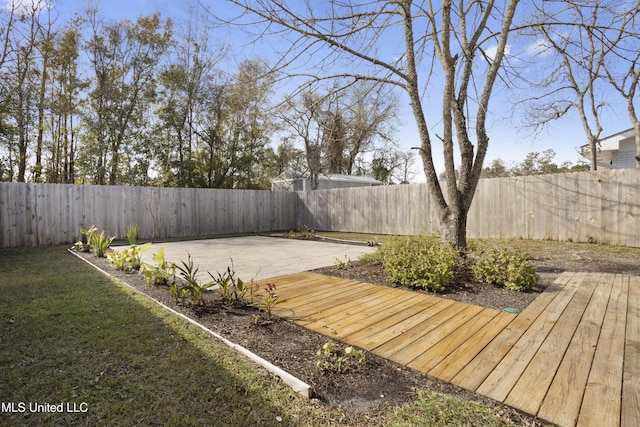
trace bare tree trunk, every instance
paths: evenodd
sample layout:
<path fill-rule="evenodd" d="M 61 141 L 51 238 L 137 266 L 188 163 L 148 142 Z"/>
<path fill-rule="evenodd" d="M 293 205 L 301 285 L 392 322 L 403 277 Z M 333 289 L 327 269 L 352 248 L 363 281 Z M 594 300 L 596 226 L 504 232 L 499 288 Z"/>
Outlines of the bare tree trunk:
<path fill-rule="evenodd" d="M 632 69 L 629 74 L 633 76 L 632 84 L 626 97 L 628 114 L 633 126 L 636 150 L 635 154 L 636 168 L 640 168 L 640 120 L 639 120 L 635 109 L 634 100 L 636 92 L 636 88 L 640 79 L 640 71 L 636 72 Z M 625 95 L 624 90 L 617 89 L 624 95 Z"/>
<path fill-rule="evenodd" d="M 43 61 L 38 104 L 38 132 L 36 144 L 36 162 L 34 168 L 34 182 L 42 182 L 42 155 L 45 125 L 45 111 L 44 113 L 45 106 L 46 84 L 47 80 L 48 58 L 45 53 L 42 60 Z"/>
<path fill-rule="evenodd" d="M 597 148 L 598 150 L 597 144 L 598 140 L 596 136 L 590 135 L 589 141 L 589 145 L 591 153 L 591 160 L 590 158 L 591 164 L 591 170 L 596 172 L 597 168 Z"/>
<path fill-rule="evenodd" d="M 467 228 L 467 215 L 468 211 L 462 207 L 452 207 L 449 212 L 446 218 L 440 220 L 444 226 L 442 232 L 445 241 L 459 248 L 465 248 L 467 242 L 466 238 Z"/>
<path fill-rule="evenodd" d="M 67 133 L 70 133 L 71 137 L 68 143 L 69 150 L 68 157 L 68 177 L 66 181 L 67 183 L 74 184 L 75 182 L 75 134 L 73 126 L 73 116 L 70 114 L 69 119 L 70 124 L 68 130 L 65 126 L 65 140 L 67 137 Z"/>
<path fill-rule="evenodd" d="M 633 125 L 635 136 L 635 141 L 636 149 L 635 156 L 636 164 L 636 168 L 640 168 L 640 120 L 635 120 L 633 121 Z"/>

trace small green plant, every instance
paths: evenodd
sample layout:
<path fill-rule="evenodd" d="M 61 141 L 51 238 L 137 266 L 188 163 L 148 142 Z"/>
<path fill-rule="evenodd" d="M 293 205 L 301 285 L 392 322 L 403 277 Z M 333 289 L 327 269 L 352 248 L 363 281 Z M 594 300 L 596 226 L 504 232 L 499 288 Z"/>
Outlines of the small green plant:
<path fill-rule="evenodd" d="M 94 241 L 94 237 L 97 231 L 97 226 L 93 225 L 88 229 L 81 228 L 81 234 L 86 237 L 86 242 L 89 246 Z"/>
<path fill-rule="evenodd" d="M 104 257 L 110 245 L 115 238 L 115 236 L 107 238 L 103 229 L 98 235 L 97 226 L 93 225 L 88 229 L 81 228 L 81 234 L 86 237 L 82 238 L 87 242 L 80 241 L 73 245 L 75 249 L 87 252 L 93 249 L 96 256 L 100 257 Z"/>
<path fill-rule="evenodd" d="M 363 350 L 359 350 L 353 347 L 350 346 L 345 348 L 345 353 L 349 356 L 355 358 L 358 363 L 362 364 L 366 362 L 366 352 Z"/>
<path fill-rule="evenodd" d="M 114 266 L 118 270 L 125 270 L 125 266 L 129 257 L 125 252 L 129 251 L 125 249 L 118 251 L 114 251 L 106 254 L 108 259 Z"/>
<path fill-rule="evenodd" d="M 435 241 L 431 238 L 421 235 L 417 236 L 399 236 L 390 239 L 372 255 L 363 259 L 378 262 L 385 266 L 385 275 L 388 282 L 396 283 L 409 287 L 421 288 L 437 292 L 443 291 L 447 283 L 453 279 L 456 269 L 461 261 L 459 252 L 452 246 Z"/>
<path fill-rule="evenodd" d="M 96 256 L 99 257 L 105 257 L 108 249 L 111 244 L 115 238 L 115 236 L 109 237 L 106 236 L 103 229 L 100 234 L 94 233 L 93 240 L 90 244 L 93 249 Z"/>
<path fill-rule="evenodd" d="M 181 287 L 177 281 L 175 281 L 169 286 L 169 290 L 173 296 L 176 304 L 181 303 L 183 306 L 185 303 L 185 299 L 188 291 L 183 287 Z"/>
<path fill-rule="evenodd" d="M 142 253 L 150 249 L 150 248 L 153 243 L 149 242 L 142 245 L 137 245 L 133 244 L 130 249 L 131 259 L 131 266 L 133 270 L 140 270 L 142 265 Z"/>
<path fill-rule="evenodd" d="M 95 235 L 98 228 L 93 224 L 89 229 L 81 228 L 80 231 L 82 235 L 82 240 L 77 241 L 72 247 L 73 250 L 80 252 L 90 252 L 92 243 L 95 239 Z"/>
<path fill-rule="evenodd" d="M 334 343 L 329 341 L 324 344 L 322 348 L 318 349 L 316 353 L 317 359 L 315 364 L 326 372 L 339 373 L 343 373 L 350 369 L 366 363 L 366 352 L 350 346 L 341 351 Z"/>
<path fill-rule="evenodd" d="M 215 277 L 209 273 L 209 274 L 213 280 L 213 284 L 218 286 L 219 292 L 224 300 L 236 304 L 245 304 L 245 296 L 249 289 L 249 286 L 244 281 L 237 277 L 233 266 L 233 260 L 231 260 L 231 266 L 228 266 L 226 271 L 222 274 L 217 271 L 217 277 Z"/>
<path fill-rule="evenodd" d="M 515 252 L 511 252 L 505 249 L 485 249 L 479 251 L 478 257 L 472 266 L 472 270 L 476 278 L 483 282 L 499 285 L 515 291 L 526 291 L 531 289 L 538 283 L 539 277 L 534 266 L 529 263 L 529 258 L 526 254 Z"/>
<path fill-rule="evenodd" d="M 131 245 L 135 245 L 136 243 L 139 229 L 138 225 L 134 224 L 130 224 L 128 228 L 126 233 L 126 237 L 129 244 Z"/>
<path fill-rule="evenodd" d="M 147 284 L 171 286 L 171 285 L 175 284 L 176 270 L 175 264 L 167 261 L 164 254 L 164 248 L 160 247 L 157 252 L 153 254 L 153 260 L 158 267 L 147 264 L 143 264 L 142 271 Z"/>
<path fill-rule="evenodd" d="M 265 285 L 265 290 L 266 294 L 262 296 L 262 302 L 258 304 L 261 309 L 266 312 L 267 317 L 270 321 L 272 318 L 272 311 L 275 306 L 280 303 L 278 295 L 276 293 L 276 283 L 269 283 Z"/>
<path fill-rule="evenodd" d="M 189 253 L 187 262 L 181 261 L 182 266 L 178 265 L 176 267 L 179 271 L 185 283 L 181 285 L 175 283 L 169 287 L 177 302 L 180 299 L 184 305 L 186 296 L 189 296 L 189 303 L 191 307 L 198 305 L 204 305 L 204 301 L 202 298 L 202 292 L 207 289 L 213 286 L 215 282 L 200 283 L 196 276 L 199 268 L 194 266 L 191 256 Z"/>
<path fill-rule="evenodd" d="M 334 257 L 334 264 L 337 270 L 338 269 L 345 269 L 351 267 L 351 261 L 350 259 L 346 254 L 343 261 L 337 257 Z"/>
<path fill-rule="evenodd" d="M 133 244 L 130 248 L 126 248 L 118 251 L 114 251 L 107 254 L 107 257 L 117 270 L 130 271 L 137 271 L 141 269 L 142 261 L 141 254 L 151 247 L 151 243 L 150 242 L 140 246 Z"/>
<path fill-rule="evenodd" d="M 85 245 L 85 243 L 81 241 L 77 241 L 71 248 L 71 250 L 79 252 L 87 252 L 90 250 L 89 249 L 88 245 Z"/>

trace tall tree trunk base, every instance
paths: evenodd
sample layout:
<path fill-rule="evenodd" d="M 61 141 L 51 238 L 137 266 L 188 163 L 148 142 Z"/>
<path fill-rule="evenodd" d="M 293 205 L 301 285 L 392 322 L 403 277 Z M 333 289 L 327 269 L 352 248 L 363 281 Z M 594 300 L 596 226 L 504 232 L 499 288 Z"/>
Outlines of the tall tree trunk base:
<path fill-rule="evenodd" d="M 467 231 L 467 215 L 462 213 L 457 212 L 455 213 L 450 213 L 442 222 L 442 241 L 450 244 L 459 249 L 465 249 L 467 246 L 467 241 L 466 237 Z"/>

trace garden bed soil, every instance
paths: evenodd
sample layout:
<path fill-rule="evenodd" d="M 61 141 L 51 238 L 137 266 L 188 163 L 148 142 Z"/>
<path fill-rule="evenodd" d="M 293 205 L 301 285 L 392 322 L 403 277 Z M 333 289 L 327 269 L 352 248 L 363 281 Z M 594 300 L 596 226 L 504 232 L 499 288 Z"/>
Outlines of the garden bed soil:
<path fill-rule="evenodd" d="M 283 319 L 275 318 L 268 320 L 263 313 L 258 322 L 254 316 L 260 312 L 255 308 L 224 303 L 217 292 L 205 292 L 205 307 L 194 310 L 176 304 L 168 288 L 148 285 L 141 274 L 118 271 L 104 258 L 98 258 L 86 253 L 80 253 L 86 260 L 152 298 L 194 319 L 211 330 L 244 347 L 302 380 L 312 387 L 314 398 L 334 407 L 341 407 L 345 412 L 344 422 L 349 423 L 352 418 L 366 416 L 372 425 L 383 425 L 384 421 L 381 409 L 382 405 L 399 405 L 414 399 L 416 389 L 423 388 L 457 398 L 481 403 L 496 414 L 509 419 L 517 425 L 530 426 L 544 424 L 533 417 L 502 404 L 368 353 L 366 363 L 353 365 L 344 372 L 330 373 L 318 367 L 316 352 L 330 339 Z M 521 311 L 563 271 L 570 270 L 594 271 L 603 260 L 585 263 L 577 262 L 560 265 L 551 259 L 533 259 L 541 276 L 540 285 L 531 292 L 519 293 L 474 281 L 468 275 L 459 274 L 455 281 L 441 297 L 497 309 L 511 308 Z M 382 267 L 360 262 L 354 262 L 343 268 L 330 267 L 314 270 L 319 273 L 388 286 L 392 286 L 385 281 Z M 633 262 L 609 262 L 606 271 L 640 273 L 640 266 Z M 337 342 L 340 349 L 345 346 Z"/>

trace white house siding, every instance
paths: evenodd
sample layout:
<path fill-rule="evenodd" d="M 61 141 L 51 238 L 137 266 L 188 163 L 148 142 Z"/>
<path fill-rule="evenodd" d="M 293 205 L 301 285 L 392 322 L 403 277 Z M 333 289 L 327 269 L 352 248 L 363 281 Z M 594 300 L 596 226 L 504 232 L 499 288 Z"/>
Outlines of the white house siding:
<path fill-rule="evenodd" d="M 608 167 L 615 169 L 634 168 L 636 167 L 635 154 L 636 151 L 635 142 L 633 139 L 627 139 L 620 142 L 619 149 L 613 153 L 612 160 L 612 164 Z"/>

